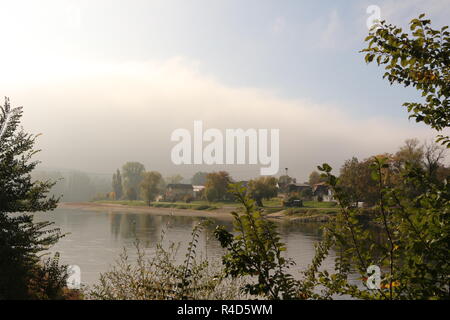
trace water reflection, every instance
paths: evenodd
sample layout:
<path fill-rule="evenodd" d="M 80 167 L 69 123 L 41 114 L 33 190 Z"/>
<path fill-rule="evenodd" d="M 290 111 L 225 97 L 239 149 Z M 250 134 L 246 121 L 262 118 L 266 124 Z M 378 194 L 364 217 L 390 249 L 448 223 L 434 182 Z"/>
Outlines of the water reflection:
<path fill-rule="evenodd" d="M 122 251 L 124 247 L 128 249 L 128 253 L 131 258 L 135 257 L 134 244 L 136 239 L 151 253 L 155 245 L 163 236 L 165 245 L 171 242 L 180 243 L 180 252 L 182 253 L 191 239 L 192 228 L 204 218 L 176 216 L 124 213 L 115 211 L 95 212 L 67 209 L 58 209 L 51 213 L 36 214 L 36 220 L 40 221 L 45 220 L 53 221 L 63 232 L 68 234 L 52 248 L 53 252 L 60 251 L 63 263 L 76 265 L 80 266 L 82 273 L 82 281 L 88 285 L 97 282 L 100 273 L 106 271 Z M 299 270 L 304 269 L 310 262 L 314 254 L 314 244 L 321 238 L 320 224 L 314 223 L 300 223 L 284 221 L 277 223 L 281 236 L 287 247 L 287 255 L 293 258 L 296 263 L 295 269 Z M 219 259 L 223 252 L 219 244 L 213 237 L 212 233 L 215 226 L 211 225 L 199 238 L 199 247 L 202 255 L 209 259 Z M 221 219 L 214 219 L 215 223 L 231 228 L 231 220 Z M 331 267 L 333 257 L 329 257 L 325 262 L 325 267 Z M 180 262 L 184 257 L 184 253 L 180 255 Z M 294 275 L 298 274 L 297 270 L 292 270 Z"/>

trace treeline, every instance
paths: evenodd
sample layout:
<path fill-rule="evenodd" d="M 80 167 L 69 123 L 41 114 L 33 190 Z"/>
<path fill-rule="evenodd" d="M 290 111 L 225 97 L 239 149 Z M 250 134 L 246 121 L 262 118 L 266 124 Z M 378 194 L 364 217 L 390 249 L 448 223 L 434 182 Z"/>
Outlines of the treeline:
<path fill-rule="evenodd" d="M 37 170 L 32 173 L 32 179 L 35 181 L 54 181 L 55 183 L 49 193 L 51 196 L 60 197 L 62 202 L 80 202 L 89 201 L 103 197 L 104 194 L 110 191 L 111 182 L 109 177 L 101 174 L 91 174 L 78 171 L 51 171 Z"/>
<path fill-rule="evenodd" d="M 191 179 L 186 179 L 178 174 L 172 176 L 164 177 L 157 171 L 146 171 L 145 166 L 138 162 L 128 162 L 113 174 L 112 179 L 106 175 L 85 173 L 78 171 L 47 171 L 37 170 L 31 173 L 34 181 L 52 181 L 56 183 L 49 192 L 50 196 L 61 197 L 62 202 L 79 202 L 97 200 L 141 200 L 153 201 L 160 195 L 164 194 L 165 189 L 168 184 L 178 184 L 184 182 L 189 182 L 193 185 L 206 186 L 198 194 L 196 198 L 212 202 L 217 201 L 230 201 L 233 197 L 227 191 L 228 183 L 243 182 L 235 179 L 226 171 L 212 172 L 196 172 Z M 380 155 L 388 160 L 390 175 L 390 183 L 394 184 L 398 183 L 400 169 L 407 164 L 426 170 L 432 178 L 441 181 L 450 173 L 450 167 L 446 166 L 445 161 L 446 148 L 438 144 L 431 142 L 421 144 L 418 139 L 409 139 L 394 153 L 385 153 Z M 345 161 L 339 171 L 340 185 L 345 189 L 355 203 L 362 202 L 371 207 L 377 200 L 378 189 L 371 176 L 371 157 L 361 160 L 354 157 Z M 311 188 L 305 188 L 300 192 L 289 192 L 285 189 L 289 184 L 296 183 L 296 179 L 287 175 L 283 175 L 277 178 L 273 177 L 258 177 L 244 182 L 248 189 L 251 196 L 259 206 L 263 206 L 262 200 L 276 197 L 279 192 L 287 194 L 294 198 L 304 200 L 311 200 L 313 195 Z M 307 182 L 302 183 L 311 187 L 326 180 L 316 171 L 312 171 Z"/>
<path fill-rule="evenodd" d="M 355 204 L 362 203 L 366 206 L 372 206 L 376 204 L 379 199 L 379 186 L 373 178 L 373 158 L 383 158 L 386 163 L 385 167 L 383 171 L 388 174 L 385 181 L 389 186 L 394 187 L 399 186 L 402 182 L 402 172 L 406 167 L 424 170 L 433 182 L 443 182 L 450 173 L 450 167 L 445 164 L 446 151 L 446 147 L 434 142 L 427 142 L 421 143 L 417 138 L 412 139 L 407 139 L 404 144 L 394 153 L 385 153 L 371 156 L 363 160 L 353 157 L 345 161 L 336 176 L 339 180 L 338 187 L 342 188 L 349 197 L 350 201 Z M 326 183 L 327 179 L 317 171 L 313 171 L 310 175 L 308 184 L 312 186 L 321 183 Z M 299 193 L 299 197 L 303 199 L 310 197 L 310 190 L 306 189 Z M 411 195 L 416 195 L 424 190 L 410 188 Z"/>
<path fill-rule="evenodd" d="M 375 205 L 379 197 L 379 187 L 373 179 L 372 172 L 372 159 L 377 156 L 385 159 L 388 165 L 384 170 L 389 172 L 389 185 L 394 186 L 399 185 L 401 177 L 401 171 L 407 166 L 423 169 L 427 172 L 430 178 L 436 181 L 443 181 L 450 173 L 450 168 L 444 164 L 446 147 L 433 142 L 421 144 L 419 139 L 407 139 L 404 144 L 394 153 L 386 153 L 379 155 L 375 155 L 361 161 L 354 157 L 346 161 L 341 167 L 338 175 L 339 181 L 339 187 L 343 188 L 354 204 L 363 203 L 366 207 Z M 278 177 L 265 176 L 254 178 L 248 181 L 240 181 L 233 178 L 226 170 L 216 172 L 197 172 L 190 180 L 193 185 L 200 185 L 205 187 L 195 195 L 198 200 L 206 200 L 210 202 L 233 200 L 233 195 L 228 192 L 228 184 L 240 182 L 245 186 L 250 197 L 262 208 L 264 199 L 268 200 L 281 194 L 289 199 L 312 200 L 314 193 L 313 188 L 318 185 L 327 186 L 326 178 L 316 171 L 311 172 L 308 181 L 298 185 L 295 178 L 285 175 Z M 136 200 L 141 199 L 150 202 L 163 195 L 167 184 L 178 184 L 185 180 L 179 175 L 163 178 L 159 172 L 153 171 L 146 171 L 144 165 L 138 162 L 128 162 L 122 166 L 122 170 L 117 169 L 112 178 L 112 192 L 105 195 L 105 199 L 117 200 L 121 199 L 130 200 Z M 411 193 L 417 193 L 422 191 L 412 188 Z M 186 197 L 185 201 L 192 200 L 192 197 Z"/>
<path fill-rule="evenodd" d="M 128 162 L 122 166 L 121 170 L 117 169 L 112 178 L 112 191 L 104 197 L 113 200 L 135 200 L 142 199 L 149 203 L 155 200 L 158 196 L 162 196 L 169 184 L 179 184 L 185 179 L 181 176 L 177 175 L 165 178 L 157 171 L 146 171 L 145 166 L 138 162 Z M 205 187 L 197 192 L 196 197 L 199 200 L 206 200 L 211 202 L 220 201 L 233 201 L 233 196 L 228 191 L 228 184 L 236 182 L 227 171 L 209 172 L 197 172 L 190 180 L 192 185 Z M 268 199 L 277 196 L 278 189 L 277 184 L 279 180 L 274 177 L 261 177 L 248 181 L 248 187 L 250 193 L 258 203 L 262 206 L 261 199 Z M 190 201 L 194 199 L 192 196 L 182 200 Z"/>
<path fill-rule="evenodd" d="M 408 166 L 408 169 L 422 169 L 432 182 L 441 182 L 445 180 L 450 173 L 450 167 L 446 166 L 444 162 L 447 149 L 443 146 L 433 142 L 421 144 L 418 139 L 408 139 L 403 146 L 402 145 L 396 153 L 385 153 L 380 155 L 376 155 L 360 161 L 355 157 L 346 161 L 339 171 L 339 184 L 349 197 L 352 202 L 363 202 L 370 206 L 376 204 L 379 199 L 380 186 L 373 178 L 373 157 L 382 158 L 386 162 L 382 172 L 386 174 L 386 181 L 383 182 L 391 187 L 397 187 L 403 183 L 402 173 Z M 409 192 L 411 196 L 416 196 L 424 191 L 412 186 L 411 185 Z"/>

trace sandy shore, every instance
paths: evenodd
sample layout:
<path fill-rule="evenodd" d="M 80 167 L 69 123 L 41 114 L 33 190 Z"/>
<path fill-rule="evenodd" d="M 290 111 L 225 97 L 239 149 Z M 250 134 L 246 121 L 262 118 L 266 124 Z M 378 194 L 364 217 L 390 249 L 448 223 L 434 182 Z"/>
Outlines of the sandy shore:
<path fill-rule="evenodd" d="M 224 207 L 210 211 L 206 210 L 183 209 L 171 208 L 162 208 L 142 206 L 131 206 L 119 204 L 84 202 L 63 202 L 58 204 L 58 208 L 91 211 L 106 211 L 126 213 L 141 213 L 157 215 L 187 216 L 198 217 L 217 218 L 221 219 L 232 220 L 231 212 L 237 209 L 233 207 Z M 327 222 L 333 215 L 318 215 L 301 217 L 297 216 L 286 216 L 283 210 L 278 212 L 266 215 L 270 220 L 281 221 L 316 222 Z"/>
<path fill-rule="evenodd" d="M 67 209 L 72 209 L 90 211 L 108 211 L 138 213 L 142 213 L 158 215 L 188 216 L 199 217 L 205 217 L 227 219 L 232 219 L 230 212 L 236 209 L 229 207 L 216 209 L 212 211 L 204 210 L 185 209 L 169 208 L 162 208 L 142 206 L 131 206 L 119 204 L 84 202 L 63 202 L 58 204 L 58 208 Z"/>

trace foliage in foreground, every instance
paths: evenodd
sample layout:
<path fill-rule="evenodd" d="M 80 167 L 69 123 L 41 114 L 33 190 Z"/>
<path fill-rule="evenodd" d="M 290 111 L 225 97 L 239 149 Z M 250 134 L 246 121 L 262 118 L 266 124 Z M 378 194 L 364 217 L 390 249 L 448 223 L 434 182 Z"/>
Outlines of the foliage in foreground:
<path fill-rule="evenodd" d="M 238 184 L 231 184 L 230 191 L 244 205 L 244 211 L 241 215 L 237 212 L 232 212 L 234 220 L 234 235 L 219 225 L 214 232 L 216 237 L 227 252 L 222 258 L 226 275 L 234 278 L 250 276 L 254 278 L 243 289 L 246 293 L 271 299 L 289 299 L 306 298 L 303 294 L 299 293 L 299 284 L 287 270 L 295 264 L 292 259 L 284 257 L 283 253 L 286 249 L 282 242 L 274 224 L 263 217 L 260 211 L 256 209 L 254 200 L 250 199 L 245 188 Z"/>
<path fill-rule="evenodd" d="M 41 182 L 32 180 L 31 173 L 39 162 L 30 160 L 37 153 L 33 148 L 37 136 L 26 133 L 19 129 L 20 120 L 22 116 L 22 108 L 11 108 L 9 101 L 6 97 L 4 106 L 0 106 L 0 258 L 0 299 L 63 299 L 64 280 L 67 276 L 67 269 L 58 265 L 58 255 L 52 261 L 42 262 L 40 257 L 44 251 L 57 242 L 61 235 L 59 229 L 51 227 L 53 223 L 45 222 L 33 223 L 33 212 L 53 210 L 56 206 L 58 199 L 54 197 L 46 197 L 54 183 L 49 181 Z"/>
<path fill-rule="evenodd" d="M 374 220 L 378 227 L 378 232 L 372 233 L 368 231 L 366 223 L 358 218 L 360 209 L 355 207 L 348 195 L 339 185 L 339 179 L 331 174 L 331 167 L 326 164 L 318 168 L 323 171 L 333 189 L 341 207 L 341 211 L 336 220 L 327 225 L 325 240 L 317 246 L 317 260 L 322 261 L 332 247 L 338 254 L 335 262 L 336 273 L 330 274 L 326 271 L 311 270 L 310 279 L 316 285 L 324 286 L 327 290 L 327 297 L 334 295 L 347 295 L 362 299 L 450 299 L 449 285 L 450 269 L 449 263 L 450 227 L 448 223 L 450 211 L 450 189 L 448 181 L 440 182 L 429 178 L 421 168 L 407 168 L 402 172 L 403 186 L 389 186 L 389 165 L 384 158 L 374 158 L 372 164 L 373 179 L 379 184 L 379 198 Z M 363 287 L 349 281 L 351 272 L 358 272 L 362 279 L 366 278 L 371 266 L 378 266 L 381 270 L 380 283 L 376 283 L 375 288 L 370 288 L 365 281 Z M 425 190 L 420 195 L 411 197 L 408 191 L 411 186 Z"/>
<path fill-rule="evenodd" d="M 330 298 L 334 295 L 347 295 L 363 299 L 450 299 L 450 293 L 450 228 L 449 224 L 450 202 L 450 190 L 449 177 L 436 178 L 436 168 L 423 168 L 409 160 L 396 167 L 386 156 L 378 156 L 371 160 L 370 168 L 376 204 L 375 219 L 379 232 L 370 234 L 365 223 L 357 218 L 360 210 L 354 206 L 355 200 L 338 178 L 331 174 L 331 167 L 325 164 L 319 168 L 334 191 L 334 197 L 338 200 L 341 210 L 336 219 L 326 227 L 325 240 L 318 244 L 316 256 L 308 273 L 309 286 L 325 288 L 318 297 Z M 405 103 L 411 117 L 439 131 L 448 128 L 450 123 L 449 103 L 450 49 L 450 34 L 446 27 L 434 31 L 430 26 L 430 21 L 421 16 L 410 23 L 412 38 L 400 29 L 383 21 L 378 28 L 365 39 L 370 43 L 366 51 L 366 62 L 370 63 L 376 58 L 378 65 L 385 65 L 386 72 L 384 76 L 392 83 L 399 83 L 407 86 L 411 85 L 420 91 L 425 99 L 424 103 Z M 351 272 L 358 272 L 362 279 L 378 268 L 380 272 L 380 281 L 362 283 L 366 286 L 359 286 L 349 281 Z M 333 247 L 336 251 L 335 272 L 319 271 L 318 267 Z M 438 140 L 450 147 L 450 138 L 441 135 Z"/>
<path fill-rule="evenodd" d="M 368 47 L 361 51 L 366 53 L 365 59 L 368 64 L 375 60 L 378 65 L 384 65 L 386 71 L 383 77 L 388 79 L 391 84 L 396 83 L 414 87 L 421 92 L 424 102 L 409 102 L 404 104 L 410 114 L 410 118 L 414 118 L 418 122 L 422 122 L 436 130 L 441 131 L 449 127 L 450 123 L 450 33 L 447 25 L 438 30 L 431 28 L 431 21 L 422 14 L 416 19 L 411 20 L 410 25 L 411 36 L 398 27 L 381 21 L 376 30 L 367 37 Z M 441 134 L 437 140 L 450 147 L 450 137 Z"/>
<path fill-rule="evenodd" d="M 285 249 L 275 225 L 264 217 L 248 196 L 246 190 L 239 185 L 231 185 L 232 191 L 245 208 L 242 213 L 233 212 L 234 222 L 233 234 L 221 227 L 216 228 L 215 235 L 227 252 L 222 258 L 225 274 L 234 278 L 251 277 L 242 290 L 249 294 L 270 299 L 333 299 L 340 296 L 362 299 L 449 299 L 450 257 L 450 227 L 448 223 L 450 211 L 450 186 L 447 179 L 443 181 L 437 180 L 425 170 L 416 166 L 402 168 L 399 173 L 402 183 L 393 185 L 389 180 L 395 167 L 391 167 L 387 158 L 374 157 L 371 164 L 372 177 L 378 188 L 378 205 L 370 212 L 377 231 L 370 231 L 360 208 L 355 207 L 353 199 L 339 183 L 339 179 L 331 174 L 331 167 L 326 164 L 319 168 L 333 190 L 340 207 L 340 213 L 324 227 L 324 239 L 316 245 L 316 254 L 309 267 L 303 272 L 300 280 L 294 279 L 288 271 L 295 263 L 282 255 Z M 336 256 L 333 270 L 323 270 L 323 262 L 330 254 L 332 249 Z M 367 277 L 380 267 L 380 281 L 372 281 Z M 411 194 L 411 188 L 421 190 L 421 194 Z M 359 275 L 359 280 L 354 280 L 355 273 Z"/>
<path fill-rule="evenodd" d="M 224 273 L 220 265 L 197 256 L 196 249 L 202 225 L 197 225 L 192 231 L 192 239 L 187 249 L 184 262 L 178 265 L 176 261 L 179 245 L 172 243 L 165 249 L 162 244 L 164 238 L 156 245 L 155 253 L 148 257 L 140 245 L 136 243 L 137 256 L 136 260 L 131 260 L 126 250 L 121 254 L 117 262 L 110 271 L 101 274 L 99 283 L 95 285 L 88 294 L 89 299 L 114 300 L 156 300 L 217 299 L 221 300 L 234 299 L 242 299 L 249 298 L 239 290 L 244 283 L 243 279 L 232 280 L 224 278 Z"/>

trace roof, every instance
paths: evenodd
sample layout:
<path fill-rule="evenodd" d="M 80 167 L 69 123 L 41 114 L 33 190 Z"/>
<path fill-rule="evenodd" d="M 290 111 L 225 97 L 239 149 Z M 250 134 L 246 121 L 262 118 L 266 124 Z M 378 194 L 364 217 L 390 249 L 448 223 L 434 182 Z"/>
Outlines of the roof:
<path fill-rule="evenodd" d="M 193 189 L 193 188 L 192 184 L 169 184 L 168 183 L 167 188 L 178 189 Z"/>
<path fill-rule="evenodd" d="M 315 184 L 313 186 L 313 192 L 316 192 L 318 190 L 329 190 L 330 188 L 330 187 L 327 183 L 323 182 Z"/>
<path fill-rule="evenodd" d="M 310 187 L 310 186 L 309 184 L 301 183 L 291 183 L 287 185 L 289 186 L 304 187 Z"/>

